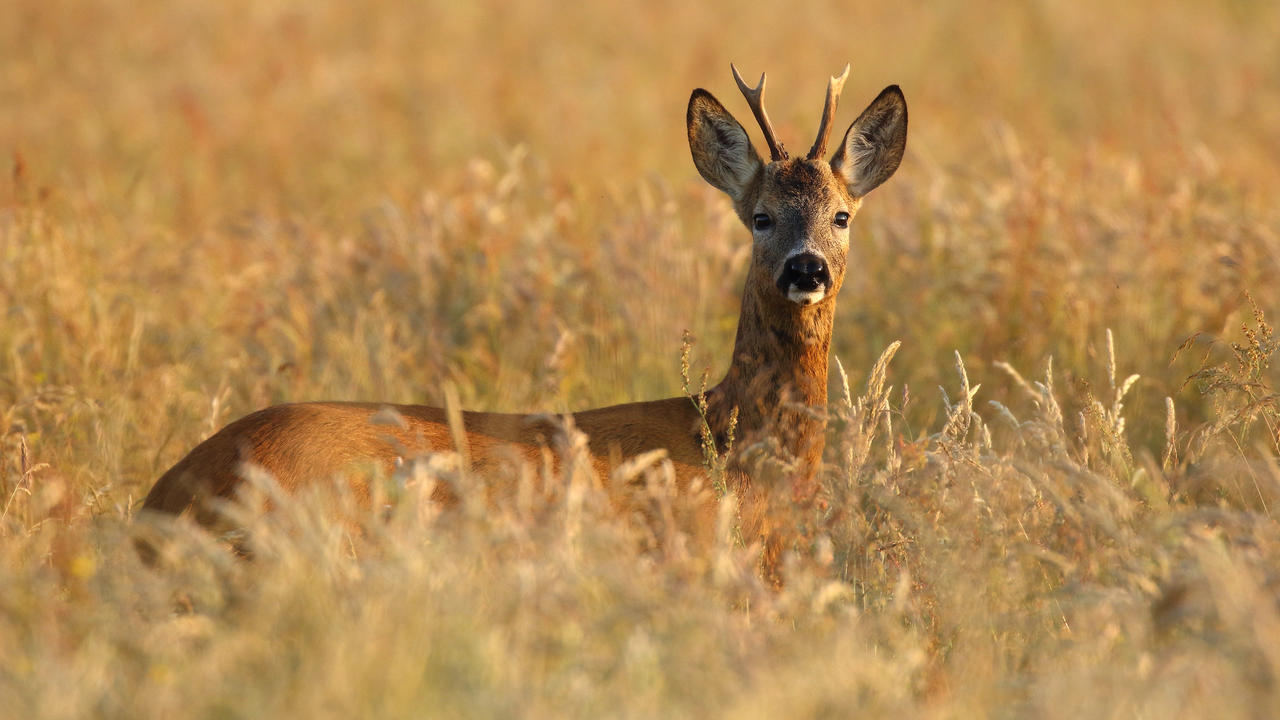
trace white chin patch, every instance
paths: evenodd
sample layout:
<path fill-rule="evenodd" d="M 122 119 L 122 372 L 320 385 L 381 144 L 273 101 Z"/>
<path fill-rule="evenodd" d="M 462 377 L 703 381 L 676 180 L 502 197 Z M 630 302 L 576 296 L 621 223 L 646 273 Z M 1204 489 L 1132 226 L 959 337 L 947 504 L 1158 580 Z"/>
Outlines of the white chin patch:
<path fill-rule="evenodd" d="M 825 290 L 821 288 L 814 290 L 801 290 L 792 285 L 788 291 L 787 296 L 790 300 L 802 306 L 815 304 L 821 301 L 825 296 Z"/>

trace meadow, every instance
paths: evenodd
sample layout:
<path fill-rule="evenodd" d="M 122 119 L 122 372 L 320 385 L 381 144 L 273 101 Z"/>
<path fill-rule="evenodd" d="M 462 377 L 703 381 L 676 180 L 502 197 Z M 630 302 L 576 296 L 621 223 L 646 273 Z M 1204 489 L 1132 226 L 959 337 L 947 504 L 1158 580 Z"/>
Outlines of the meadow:
<path fill-rule="evenodd" d="M 888 5 L 652 2 L 570 8 L 559 3 L 11 0 L 0 15 L 0 601 L 0 715 L 17 718 L 150 717 L 1275 717 L 1280 707 L 1280 336 L 1280 42 L 1280 4 L 1258 2 L 910 2 Z M 259 545 L 252 563 L 190 526 L 167 527 L 164 559 L 148 567 L 132 549 L 141 499 L 162 471 L 225 422 L 270 403 L 326 399 L 442 404 L 451 392 L 470 410 L 561 412 L 681 394 L 685 331 L 694 375 L 717 380 L 729 361 L 750 240 L 725 199 L 698 178 L 685 140 L 684 109 L 693 87 L 709 88 L 763 144 L 728 71 L 732 60 L 750 77 L 769 72 L 769 111 L 784 141 L 805 147 L 815 130 L 827 77 L 851 61 L 838 130 L 890 82 L 902 86 L 911 115 L 906 160 L 853 221 L 854 248 L 836 319 L 822 537 L 789 557 L 781 590 L 760 581 L 756 548 L 727 532 L 707 551 L 609 510 L 598 479 L 566 471 L 546 497 L 443 513 L 412 488 L 376 512 L 351 506 L 349 523 L 333 523 L 325 497 L 287 499 L 270 517 L 244 517 Z M 655 483 L 654 501 L 678 518 L 688 500 Z"/>

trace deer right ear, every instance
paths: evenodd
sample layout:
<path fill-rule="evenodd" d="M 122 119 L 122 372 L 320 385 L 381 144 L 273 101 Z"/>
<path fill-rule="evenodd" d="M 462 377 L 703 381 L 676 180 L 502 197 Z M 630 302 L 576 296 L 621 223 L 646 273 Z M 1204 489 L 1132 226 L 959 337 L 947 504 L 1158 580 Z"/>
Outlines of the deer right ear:
<path fill-rule="evenodd" d="M 892 85 L 883 90 L 850 127 L 830 163 L 834 172 L 844 180 L 851 194 L 856 198 L 862 197 L 889 178 L 898 168 L 905 149 L 907 130 L 907 109 L 905 100 L 898 86 Z"/>
<path fill-rule="evenodd" d="M 736 203 L 741 199 L 763 166 L 761 159 L 752 145 L 745 130 L 721 104 L 707 91 L 697 88 L 690 98 L 687 114 L 687 131 L 694 163 L 702 177 L 713 186 L 729 195 Z"/>

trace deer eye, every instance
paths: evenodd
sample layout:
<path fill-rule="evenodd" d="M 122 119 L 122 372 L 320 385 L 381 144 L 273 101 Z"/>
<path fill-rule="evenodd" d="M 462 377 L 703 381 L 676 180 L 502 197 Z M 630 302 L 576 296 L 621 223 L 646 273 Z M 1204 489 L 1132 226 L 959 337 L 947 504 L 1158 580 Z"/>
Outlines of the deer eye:
<path fill-rule="evenodd" d="M 846 212 L 839 212 L 835 214 L 834 223 L 837 228 L 847 228 L 849 223 L 850 215 Z"/>
<path fill-rule="evenodd" d="M 761 213 L 753 215 L 753 226 L 755 230 L 761 231 L 769 229 L 773 225 L 773 221 L 768 215 Z"/>

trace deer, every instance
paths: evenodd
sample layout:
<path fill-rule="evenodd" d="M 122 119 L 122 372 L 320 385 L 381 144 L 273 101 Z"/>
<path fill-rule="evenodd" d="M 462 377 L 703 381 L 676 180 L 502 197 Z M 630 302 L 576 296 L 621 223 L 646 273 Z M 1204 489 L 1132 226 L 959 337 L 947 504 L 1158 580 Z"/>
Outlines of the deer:
<path fill-rule="evenodd" d="M 373 402 L 305 402 L 272 406 L 236 419 L 196 446 L 158 479 L 143 502 L 144 512 L 173 516 L 188 514 L 200 525 L 215 528 L 224 514 L 220 504 L 237 498 L 253 469 L 268 474 L 285 494 L 345 476 L 362 502 L 369 502 L 369 485 L 354 468 L 374 468 L 390 474 L 411 455 L 454 451 L 466 458 L 468 472 L 486 476 L 498 493 L 515 482 L 513 462 L 539 463 L 544 450 L 572 426 L 585 435 L 592 469 L 605 479 L 625 460 L 657 451 L 671 464 L 678 493 L 703 486 L 707 474 L 706 443 L 727 454 L 724 467 L 725 487 L 743 497 L 758 497 L 748 531 L 765 540 L 764 565 L 775 561 L 785 536 L 772 530 L 766 513 L 780 505 L 806 507 L 814 502 L 825 441 L 828 361 L 837 298 L 847 270 L 851 222 L 866 195 L 896 172 L 906 147 L 907 107 L 898 85 L 887 86 L 851 124 L 829 160 L 826 156 L 836 108 L 850 69 L 830 78 L 817 136 L 805 157 L 792 157 L 777 137 L 764 106 L 765 75 L 751 88 L 731 63 L 732 74 L 763 133 L 770 155 L 768 163 L 758 154 L 745 129 L 709 91 L 693 90 L 686 112 L 687 135 L 694 165 L 704 180 L 727 196 L 751 236 L 752 247 L 731 359 L 723 379 L 704 391 L 702 407 L 689 395 L 573 412 L 562 423 L 547 415 L 462 411 L 448 408 Z M 446 505 L 458 502 L 456 490 L 438 483 L 431 500 Z"/>

